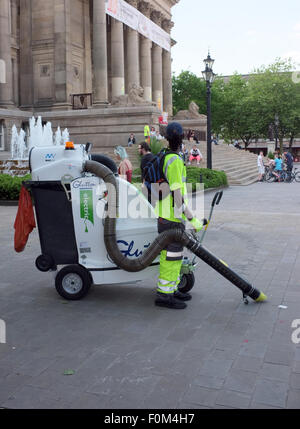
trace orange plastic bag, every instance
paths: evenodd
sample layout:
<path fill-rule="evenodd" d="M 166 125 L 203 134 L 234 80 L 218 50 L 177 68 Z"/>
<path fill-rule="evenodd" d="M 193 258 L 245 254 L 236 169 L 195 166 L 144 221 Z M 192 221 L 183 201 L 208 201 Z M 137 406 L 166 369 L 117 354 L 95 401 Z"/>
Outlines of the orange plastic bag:
<path fill-rule="evenodd" d="M 24 186 L 22 186 L 19 199 L 19 203 L 18 210 L 14 225 L 15 232 L 14 239 L 14 245 L 15 251 L 19 253 L 24 250 L 28 240 L 29 235 L 36 226 L 34 215 L 33 206 L 30 194 L 29 193 Z"/>

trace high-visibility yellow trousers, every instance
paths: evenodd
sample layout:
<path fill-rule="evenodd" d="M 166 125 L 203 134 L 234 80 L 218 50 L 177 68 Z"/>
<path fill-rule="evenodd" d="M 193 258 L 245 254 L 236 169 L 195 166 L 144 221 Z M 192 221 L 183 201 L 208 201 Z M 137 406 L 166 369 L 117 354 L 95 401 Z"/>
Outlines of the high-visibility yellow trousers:
<path fill-rule="evenodd" d="M 177 291 L 180 280 L 180 275 L 182 263 L 182 252 L 169 252 L 166 250 L 162 250 L 160 257 L 160 262 L 159 277 L 157 287 L 157 292 L 167 294 L 172 294 Z"/>

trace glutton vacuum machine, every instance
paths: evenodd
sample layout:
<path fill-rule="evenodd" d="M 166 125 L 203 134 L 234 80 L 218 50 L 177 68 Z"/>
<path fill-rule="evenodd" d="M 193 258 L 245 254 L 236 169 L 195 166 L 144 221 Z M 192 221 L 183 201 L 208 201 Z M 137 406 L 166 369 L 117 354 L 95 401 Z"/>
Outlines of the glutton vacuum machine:
<path fill-rule="evenodd" d="M 157 276 L 160 252 L 171 242 L 179 242 L 196 256 L 193 261 L 188 258 L 184 258 L 179 289 L 184 292 L 191 290 L 195 282 L 194 272 L 196 257 L 203 261 L 242 291 L 245 304 L 249 297 L 258 302 L 266 300 L 266 296 L 229 268 L 226 263 L 205 249 L 195 234 L 179 229 L 170 230 L 158 235 L 157 230 L 157 220 L 153 208 L 141 192 L 134 186 L 118 176 L 116 164 L 109 157 L 90 153 L 91 144 L 78 145 L 68 142 L 66 146 L 34 147 L 31 151 L 29 157 L 31 180 L 23 184 L 33 198 L 41 248 L 41 255 L 36 258 L 36 267 L 43 272 L 52 271 L 56 272 L 55 284 L 57 292 L 64 298 L 70 300 L 78 300 L 86 296 L 92 284 L 131 284 L 148 279 L 153 279 Z M 138 207 L 139 213 L 147 213 L 147 216 L 136 216 L 136 210 L 131 210 L 132 206 Z"/>

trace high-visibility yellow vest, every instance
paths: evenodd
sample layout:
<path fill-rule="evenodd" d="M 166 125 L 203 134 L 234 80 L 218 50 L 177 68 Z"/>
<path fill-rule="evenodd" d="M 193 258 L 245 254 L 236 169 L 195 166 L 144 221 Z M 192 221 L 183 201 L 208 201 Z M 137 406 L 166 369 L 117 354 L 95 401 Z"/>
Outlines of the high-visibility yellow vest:
<path fill-rule="evenodd" d="M 144 135 L 145 137 L 149 137 L 150 135 L 150 127 L 147 125 L 145 125 L 144 130 Z"/>
<path fill-rule="evenodd" d="M 163 218 L 173 222 L 181 222 L 182 218 L 180 219 L 175 216 L 174 209 L 174 203 L 172 195 L 172 191 L 175 191 L 176 189 L 180 189 L 182 195 L 185 200 L 185 204 L 188 204 L 187 197 L 187 189 L 186 185 L 187 181 L 187 177 L 186 168 L 184 163 L 180 156 L 175 154 L 170 154 L 165 157 L 164 166 L 163 165 L 164 174 L 169 184 L 170 188 L 170 193 L 167 197 L 162 200 L 158 202 L 155 208 L 156 215 Z"/>

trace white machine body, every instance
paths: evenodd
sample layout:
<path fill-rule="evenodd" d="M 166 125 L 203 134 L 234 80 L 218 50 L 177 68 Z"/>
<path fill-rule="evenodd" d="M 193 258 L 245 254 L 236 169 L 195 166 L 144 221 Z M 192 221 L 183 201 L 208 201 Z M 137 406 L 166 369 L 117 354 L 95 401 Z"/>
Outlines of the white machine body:
<path fill-rule="evenodd" d="M 158 272 L 157 261 L 155 265 L 137 273 L 129 273 L 117 268 L 111 261 L 107 253 L 104 242 L 104 225 L 106 201 L 105 197 L 106 185 L 101 179 L 92 176 L 75 179 L 71 184 L 72 206 L 76 239 L 80 264 L 86 267 L 91 273 L 96 284 L 128 283 L 134 281 L 138 281 L 148 278 L 155 278 Z M 119 215 L 117 221 L 117 241 L 121 252 L 131 259 L 139 258 L 151 244 L 157 236 L 157 220 L 153 208 L 138 189 L 123 179 L 118 178 L 119 186 Z"/>
<path fill-rule="evenodd" d="M 95 284 L 122 284 L 136 282 L 149 278 L 155 279 L 158 272 L 158 259 L 153 265 L 138 273 L 125 272 L 112 263 L 107 253 L 104 241 L 104 225 L 106 201 L 106 185 L 104 181 L 90 174 L 83 173 L 84 163 L 90 158 L 84 145 L 74 145 L 75 150 L 66 150 L 64 146 L 39 147 L 33 148 L 30 154 L 30 162 L 32 181 L 42 182 L 47 181 L 61 182 L 66 190 L 66 198 L 71 199 L 75 236 L 78 254 L 78 262 L 91 272 Z M 143 254 L 157 236 L 157 220 L 153 208 L 137 188 L 126 181 L 118 177 L 119 189 L 119 213 L 117 221 L 117 239 L 120 250 L 129 258 L 137 258 Z M 66 184 L 70 184 L 70 189 L 67 193 Z"/>
<path fill-rule="evenodd" d="M 30 153 L 29 161 L 31 169 L 32 180 L 35 181 L 70 181 L 82 175 L 83 163 L 89 159 L 89 157 L 84 145 L 74 145 L 74 150 L 66 150 L 64 146 L 36 147 L 33 148 Z"/>

